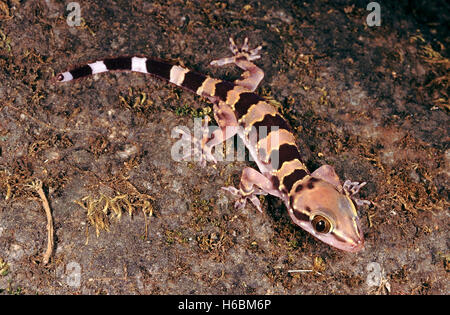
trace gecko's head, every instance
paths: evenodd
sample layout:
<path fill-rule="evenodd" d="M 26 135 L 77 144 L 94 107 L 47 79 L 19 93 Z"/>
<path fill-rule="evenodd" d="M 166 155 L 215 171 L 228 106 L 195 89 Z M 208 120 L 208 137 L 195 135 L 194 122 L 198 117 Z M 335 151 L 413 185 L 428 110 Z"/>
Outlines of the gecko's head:
<path fill-rule="evenodd" d="M 298 225 L 322 241 L 339 249 L 351 252 L 356 252 L 364 248 L 364 240 L 355 206 L 351 199 L 343 192 L 341 192 L 333 185 L 324 180 L 312 177 L 308 181 L 297 186 L 294 193 L 291 198 L 291 203 L 289 213 L 293 221 Z"/>

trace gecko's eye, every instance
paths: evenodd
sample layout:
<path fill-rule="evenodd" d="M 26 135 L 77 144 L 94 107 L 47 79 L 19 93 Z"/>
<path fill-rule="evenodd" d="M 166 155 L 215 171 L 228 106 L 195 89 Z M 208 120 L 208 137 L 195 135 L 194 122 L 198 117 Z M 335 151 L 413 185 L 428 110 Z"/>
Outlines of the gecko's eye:
<path fill-rule="evenodd" d="M 323 216 L 319 215 L 317 215 L 313 218 L 312 223 L 312 224 L 314 228 L 317 232 L 326 234 L 327 233 L 330 231 L 332 226 L 329 220 Z"/>

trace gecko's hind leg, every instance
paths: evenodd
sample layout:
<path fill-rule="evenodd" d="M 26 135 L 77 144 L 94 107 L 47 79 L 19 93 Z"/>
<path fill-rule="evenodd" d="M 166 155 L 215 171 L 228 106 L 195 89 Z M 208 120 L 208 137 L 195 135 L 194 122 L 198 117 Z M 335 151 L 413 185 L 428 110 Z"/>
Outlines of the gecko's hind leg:
<path fill-rule="evenodd" d="M 201 120 L 199 124 L 195 126 L 196 122 L 194 122 L 194 132 L 193 136 L 189 131 L 184 130 L 180 128 L 176 128 L 177 133 L 182 134 L 185 139 L 190 143 L 190 148 L 181 158 L 181 160 L 189 161 L 192 160 L 199 162 L 200 166 L 205 167 L 207 161 L 217 162 L 215 158 L 211 153 L 211 150 L 205 150 L 205 145 L 209 137 L 209 131 L 210 127 L 209 125 L 210 119 L 207 115 L 205 118 Z"/>
<path fill-rule="evenodd" d="M 215 163 L 222 160 L 222 153 L 220 148 L 213 154 L 213 149 L 223 143 L 228 139 L 234 136 L 237 132 L 239 127 L 234 113 L 230 106 L 223 102 L 220 101 L 213 106 L 215 120 L 218 124 L 218 128 L 212 131 L 213 126 L 209 126 L 210 118 L 207 116 L 199 123 L 194 122 L 194 135 L 191 136 L 191 134 L 179 128 L 178 128 L 177 132 L 182 134 L 191 142 L 191 146 L 193 146 L 193 151 L 189 150 L 182 158 L 183 161 L 193 157 L 194 161 L 199 161 L 202 167 L 206 166 L 207 161 Z"/>
<path fill-rule="evenodd" d="M 224 102 L 220 101 L 218 103 L 214 104 L 213 108 L 214 112 L 214 116 L 219 128 L 214 131 L 210 136 L 202 139 L 202 149 L 205 154 L 210 157 L 215 157 L 212 153 L 213 148 L 224 143 L 224 142 L 232 137 L 237 134 L 239 126 L 234 113 L 231 107 Z M 224 152 L 219 152 L 217 153 L 221 154 Z M 216 159 L 213 160 L 216 162 Z"/>
<path fill-rule="evenodd" d="M 238 48 L 233 39 L 230 37 L 230 49 L 234 56 L 230 57 L 227 57 L 212 61 L 210 64 L 213 65 L 222 66 L 228 64 L 234 64 L 245 71 L 241 76 L 241 78 L 234 81 L 236 85 L 242 86 L 254 92 L 264 76 L 264 72 L 251 61 L 261 58 L 260 57 L 259 53 L 263 46 L 259 46 L 255 49 L 249 50 L 248 43 L 248 38 L 245 38 L 244 43 L 241 48 Z"/>

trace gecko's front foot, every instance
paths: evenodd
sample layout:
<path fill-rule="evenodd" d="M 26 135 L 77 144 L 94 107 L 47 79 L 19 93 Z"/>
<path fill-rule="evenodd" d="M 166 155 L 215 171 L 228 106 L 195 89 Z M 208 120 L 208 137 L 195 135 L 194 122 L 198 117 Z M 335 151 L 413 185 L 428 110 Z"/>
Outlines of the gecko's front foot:
<path fill-rule="evenodd" d="M 255 60 L 261 58 L 259 53 L 263 46 L 259 46 L 255 49 L 249 50 L 248 42 L 248 38 L 246 37 L 243 44 L 241 48 L 238 48 L 232 37 L 230 37 L 230 49 L 234 55 L 231 57 L 227 57 L 216 60 L 214 60 L 209 64 L 213 65 L 222 66 L 227 64 L 234 63 L 242 59 L 249 61 Z"/>
<path fill-rule="evenodd" d="M 242 210 L 245 206 L 247 202 L 247 199 L 251 201 L 258 211 L 262 213 L 262 210 L 261 203 L 257 195 L 267 195 L 267 193 L 259 189 L 256 189 L 250 193 L 245 193 L 242 189 L 238 189 L 232 186 L 227 186 L 229 187 L 222 187 L 222 189 L 229 192 L 234 196 L 236 197 L 235 208 L 235 209 L 240 210 Z"/>
<path fill-rule="evenodd" d="M 369 205 L 372 203 L 369 201 L 355 198 L 354 195 L 358 193 L 361 188 L 367 184 L 367 182 L 363 182 L 361 183 L 357 182 L 353 182 L 349 180 L 346 180 L 342 186 L 345 193 L 359 206 L 365 205 Z"/>

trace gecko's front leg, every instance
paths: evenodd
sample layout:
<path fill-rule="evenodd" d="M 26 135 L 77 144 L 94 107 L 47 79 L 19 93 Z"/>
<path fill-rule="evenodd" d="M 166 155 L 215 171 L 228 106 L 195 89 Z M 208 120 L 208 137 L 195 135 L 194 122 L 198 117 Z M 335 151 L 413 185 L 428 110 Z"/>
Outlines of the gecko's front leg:
<path fill-rule="evenodd" d="M 346 194 L 359 206 L 367 205 L 371 205 L 373 203 L 372 202 L 368 200 L 360 199 L 354 197 L 359 191 L 361 188 L 367 184 L 367 182 L 363 182 L 361 183 L 357 182 L 353 182 L 349 180 L 346 180 L 343 185 L 343 189 Z"/>
<path fill-rule="evenodd" d="M 339 178 L 335 171 L 333 167 L 329 165 L 323 165 L 315 170 L 312 174 L 314 177 L 322 179 L 328 182 L 336 187 L 340 191 L 344 193 L 348 196 L 359 206 L 365 205 L 369 205 L 373 202 L 356 198 L 355 196 L 363 186 L 364 186 L 368 183 L 364 182 L 360 183 L 358 182 L 354 182 L 347 180 L 341 185 Z"/>
<path fill-rule="evenodd" d="M 281 194 L 278 189 L 274 186 L 273 182 L 264 175 L 252 168 L 246 167 L 243 171 L 241 177 L 241 181 L 238 189 L 232 186 L 224 187 L 221 188 L 233 194 L 237 199 L 235 204 L 235 208 L 240 209 L 244 208 L 246 204 L 248 198 L 258 210 L 258 211 L 262 212 L 261 204 L 257 196 L 258 195 L 265 195 L 270 194 L 282 198 Z"/>
<path fill-rule="evenodd" d="M 255 49 L 249 50 L 248 42 L 248 38 L 245 38 L 243 46 L 239 49 L 232 38 L 230 38 L 230 49 L 234 55 L 231 57 L 227 57 L 212 61 L 210 64 L 212 65 L 221 66 L 229 64 L 234 64 L 243 70 L 244 70 L 240 78 L 234 81 L 235 84 L 244 87 L 250 91 L 255 91 L 264 76 L 264 72 L 259 67 L 255 65 L 252 61 L 260 58 L 259 53 L 263 46 L 259 46 Z"/>

